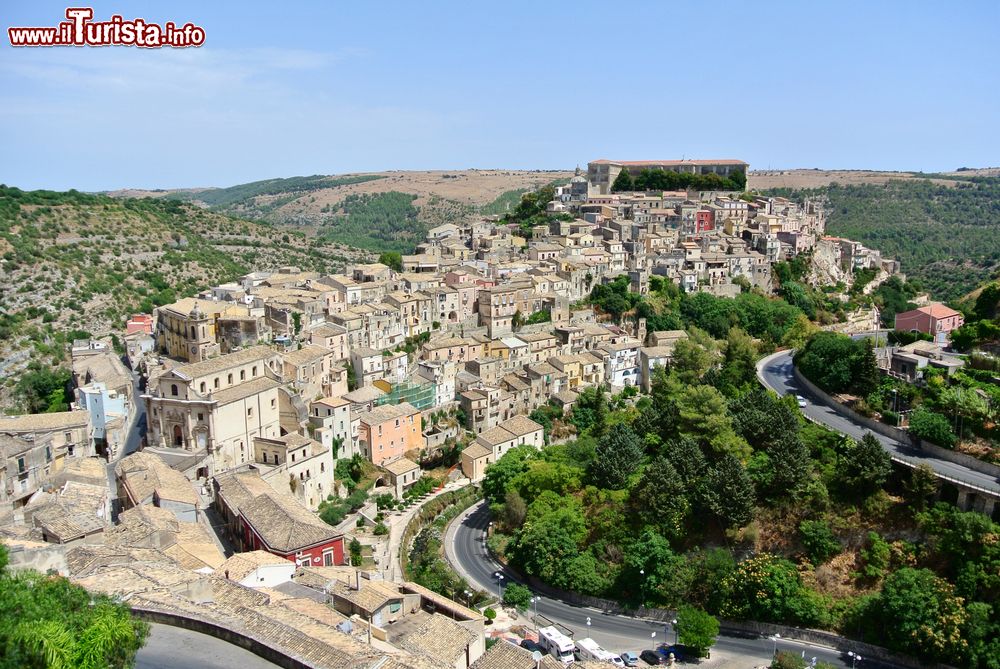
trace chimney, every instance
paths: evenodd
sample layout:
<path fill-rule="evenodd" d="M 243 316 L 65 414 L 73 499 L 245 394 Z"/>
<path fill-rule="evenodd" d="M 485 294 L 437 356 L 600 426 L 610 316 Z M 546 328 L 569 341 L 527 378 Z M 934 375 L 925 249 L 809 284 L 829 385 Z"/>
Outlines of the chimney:
<path fill-rule="evenodd" d="M 356 570 L 356 590 L 360 591 L 362 587 L 361 584 L 361 576 L 360 569 Z"/>

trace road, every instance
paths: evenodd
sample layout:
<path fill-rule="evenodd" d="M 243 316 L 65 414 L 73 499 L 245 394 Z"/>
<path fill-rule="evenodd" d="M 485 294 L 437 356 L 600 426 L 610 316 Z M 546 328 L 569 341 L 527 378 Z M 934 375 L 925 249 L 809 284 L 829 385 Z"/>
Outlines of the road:
<path fill-rule="evenodd" d="M 758 375 L 765 385 L 780 395 L 792 393 L 805 397 L 808 405 L 802 409 L 805 416 L 832 429 L 858 440 L 869 430 L 863 426 L 854 423 L 819 401 L 797 383 L 793 373 L 792 351 L 784 351 L 765 358 L 758 364 Z M 873 433 L 893 458 L 912 466 L 927 464 L 941 477 L 989 492 L 995 496 L 1000 496 L 1000 482 L 996 477 L 976 471 L 965 466 L 934 458 L 908 444 L 877 433 Z"/>
<path fill-rule="evenodd" d="M 136 669 L 188 669 L 195 667 L 202 669 L 277 669 L 278 665 L 272 663 L 244 649 L 211 636 L 180 628 L 155 623 L 150 625 L 150 635 L 145 646 L 136 655 Z"/>
<path fill-rule="evenodd" d="M 663 623 L 605 612 L 595 608 L 578 606 L 560 600 L 542 596 L 537 604 L 537 614 L 543 625 L 553 623 L 572 630 L 575 638 L 591 637 L 605 648 L 619 653 L 628 650 L 638 651 L 653 647 L 663 641 L 674 643 L 673 632 L 666 629 Z M 495 595 L 498 590 L 498 579 L 493 576 L 498 571 L 504 575 L 503 583 L 521 582 L 515 575 L 494 561 L 485 548 L 484 539 L 489 520 L 488 505 L 484 502 L 459 515 L 449 527 L 444 542 L 448 560 L 469 583 Z M 775 643 L 768 638 L 745 638 L 721 635 L 713 649 L 736 658 L 740 666 L 752 667 L 770 663 Z M 777 648 L 799 654 L 804 651 L 807 659 L 813 657 L 840 667 L 850 667 L 849 657 L 835 650 L 795 641 L 779 640 Z M 866 661 L 866 667 L 875 667 L 876 663 Z"/>

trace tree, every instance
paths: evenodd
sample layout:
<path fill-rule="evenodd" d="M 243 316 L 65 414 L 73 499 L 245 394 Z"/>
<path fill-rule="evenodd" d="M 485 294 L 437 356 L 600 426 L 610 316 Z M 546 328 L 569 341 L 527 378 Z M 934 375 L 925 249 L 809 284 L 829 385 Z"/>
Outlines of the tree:
<path fill-rule="evenodd" d="M 527 513 L 527 507 L 524 500 L 517 490 L 510 489 L 506 492 L 503 510 L 502 521 L 505 527 L 511 530 L 515 530 L 520 527 L 523 523 Z"/>
<path fill-rule="evenodd" d="M 811 563 L 817 566 L 825 562 L 842 550 L 841 542 L 835 537 L 827 523 L 820 520 L 803 520 L 799 526 L 799 534 L 807 555 Z"/>
<path fill-rule="evenodd" d="M 956 441 L 956 436 L 952 431 L 950 423 L 946 417 L 930 410 L 920 405 L 910 414 L 909 432 L 914 438 L 925 440 L 945 448 L 952 448 Z"/>
<path fill-rule="evenodd" d="M 399 252 L 387 251 L 380 254 L 378 261 L 379 263 L 383 264 L 397 272 L 403 272 L 402 256 Z"/>
<path fill-rule="evenodd" d="M 854 360 L 857 352 L 855 344 L 850 337 L 838 333 L 822 331 L 813 336 L 795 357 L 795 363 L 803 374 L 826 392 L 839 393 L 847 391 L 852 386 L 854 371 Z"/>
<path fill-rule="evenodd" d="M 818 596 L 803 585 L 796 566 L 788 560 L 767 554 L 761 554 L 740 562 L 734 571 L 725 578 L 721 585 L 726 594 L 726 600 L 721 611 L 722 616 L 743 619 L 813 625 L 820 623 L 823 615 Z"/>
<path fill-rule="evenodd" d="M 861 550 L 861 557 L 864 563 L 863 572 L 865 577 L 876 581 L 882 579 L 886 574 L 890 566 L 891 548 L 888 542 L 876 532 L 870 531 L 867 536 L 867 546 Z"/>
<path fill-rule="evenodd" d="M 724 454 L 709 472 L 704 492 L 706 507 L 727 527 L 741 527 L 752 521 L 755 496 L 753 484 L 741 462 L 730 454 Z"/>
<path fill-rule="evenodd" d="M 504 588 L 503 603 L 506 606 L 515 608 L 519 611 L 523 611 L 530 606 L 532 595 L 531 591 L 526 587 L 517 583 L 511 582 Z"/>
<path fill-rule="evenodd" d="M 715 642 L 720 630 L 719 621 L 713 616 L 702 610 L 689 605 L 683 605 L 677 611 L 675 628 L 678 637 L 678 641 L 684 644 L 696 657 L 703 657 Z"/>
<path fill-rule="evenodd" d="M 798 349 L 805 345 L 809 338 L 821 330 L 814 324 L 806 315 L 800 314 L 786 331 L 781 340 L 781 344 L 786 347 L 793 349 Z"/>
<path fill-rule="evenodd" d="M 651 526 L 668 539 L 680 539 L 683 535 L 683 529 L 691 508 L 687 495 L 685 482 L 667 458 L 658 458 L 647 466 L 636 484 L 630 492 L 630 506 L 643 525 Z"/>
<path fill-rule="evenodd" d="M 838 458 L 838 477 L 847 493 L 865 498 L 881 489 L 891 472 L 891 459 L 887 451 L 872 433 L 867 432 L 858 443 L 848 440 Z"/>
<path fill-rule="evenodd" d="M 939 481 L 934 471 L 928 464 L 924 463 L 910 470 L 910 476 L 908 481 L 904 483 L 904 489 L 908 498 L 918 511 L 924 510 L 927 506 L 929 500 L 936 496 L 940 485 Z"/>
<path fill-rule="evenodd" d="M 952 659 L 961 653 L 965 643 L 962 637 L 962 629 L 969 617 L 961 598 L 954 595 L 954 587 L 927 569 L 917 569 L 906 567 L 891 574 L 886 578 L 878 599 L 877 609 L 883 633 L 889 648 L 921 656 L 929 660 L 944 661 Z"/>
<path fill-rule="evenodd" d="M 635 184 L 627 168 L 622 168 L 621 170 L 612 184 L 611 191 L 614 192 L 629 192 L 635 190 Z"/>
<path fill-rule="evenodd" d="M 643 446 L 639 438 L 628 425 L 621 425 L 603 437 L 598 443 L 595 460 L 591 464 L 588 472 L 592 480 L 600 487 L 612 489 L 623 489 L 627 483 L 629 477 L 635 470 L 643 457 Z"/>
<path fill-rule="evenodd" d="M 111 669 L 121 669 L 134 666 L 135 654 L 145 643 L 149 629 L 147 624 L 133 618 L 128 607 L 100 594 L 91 593 L 61 577 L 26 570 L 15 575 L 2 570 L 0 574 L 0 657 L 1 667 Z M 0 564 L 6 564 L 6 550 L 1 550 Z"/>
<path fill-rule="evenodd" d="M 878 368 L 873 346 L 870 340 L 865 340 L 861 345 L 861 350 L 855 357 L 854 379 L 852 385 L 853 392 L 862 397 L 866 397 L 878 388 L 881 376 Z"/>
<path fill-rule="evenodd" d="M 717 453 L 730 453 L 742 459 L 749 457 L 750 450 L 746 442 L 735 433 L 725 399 L 716 388 L 706 385 L 685 386 L 676 399 L 678 412 L 678 426 L 681 433 L 693 437 Z"/>
<path fill-rule="evenodd" d="M 689 337 L 677 340 L 671 360 L 670 369 L 675 372 L 682 383 L 689 384 L 699 383 L 707 371 L 716 361 L 716 351 L 713 343 L 710 338 L 701 338 Z"/>
<path fill-rule="evenodd" d="M 351 565 L 354 566 L 360 566 L 363 560 L 362 553 L 362 546 L 359 540 L 355 536 L 349 544 L 349 550 Z"/>
<path fill-rule="evenodd" d="M 494 463 L 487 467 L 482 487 L 485 498 L 493 503 L 503 503 L 506 498 L 506 494 L 512 480 L 518 475 L 528 470 L 530 460 L 538 454 L 532 447 L 518 447 L 510 450 Z"/>

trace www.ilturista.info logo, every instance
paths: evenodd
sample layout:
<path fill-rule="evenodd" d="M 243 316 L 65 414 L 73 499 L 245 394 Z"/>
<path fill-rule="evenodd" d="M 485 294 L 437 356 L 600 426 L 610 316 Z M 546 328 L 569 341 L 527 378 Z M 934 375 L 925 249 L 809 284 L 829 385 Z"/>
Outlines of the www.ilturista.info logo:
<path fill-rule="evenodd" d="M 173 22 L 168 22 L 163 25 L 148 22 L 141 18 L 126 20 L 120 15 L 114 15 L 106 22 L 93 22 L 93 8 L 67 8 L 65 14 L 67 20 L 54 27 L 9 27 L 8 32 L 10 43 L 13 47 L 66 46 L 134 46 L 148 48 L 172 47 L 179 48 L 201 46 L 205 40 L 205 30 L 189 22 L 179 27 Z"/>

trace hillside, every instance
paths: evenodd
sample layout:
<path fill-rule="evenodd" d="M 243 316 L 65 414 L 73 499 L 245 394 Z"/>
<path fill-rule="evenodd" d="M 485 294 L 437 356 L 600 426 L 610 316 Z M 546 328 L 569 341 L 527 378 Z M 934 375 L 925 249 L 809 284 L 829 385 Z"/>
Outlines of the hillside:
<path fill-rule="evenodd" d="M 325 239 L 375 251 L 390 250 L 410 253 L 429 228 L 447 222 L 462 222 L 483 214 L 502 214 L 517 204 L 521 194 L 551 182 L 568 179 L 573 173 L 553 171 L 462 170 L 458 171 L 404 171 L 328 176 L 319 175 L 266 180 L 224 188 L 208 188 L 156 191 L 117 190 L 112 196 L 145 196 L 189 201 L 213 211 L 276 224 L 294 226 L 309 234 L 317 234 Z"/>
<path fill-rule="evenodd" d="M 955 172 L 929 179 L 919 178 L 890 180 L 883 183 L 834 184 L 811 189 L 772 189 L 767 192 L 799 198 L 806 196 L 824 196 L 828 203 L 827 233 L 861 241 L 901 261 L 902 271 L 912 279 L 917 279 L 936 299 L 949 300 L 959 298 L 996 273 L 1000 267 L 1000 177 L 969 176 L 970 172 Z"/>
<path fill-rule="evenodd" d="M 355 259 L 368 259 L 365 253 L 308 238 L 301 233 L 233 218 L 173 200 L 118 198 L 74 192 L 24 191 L 0 185 L 0 253 L 4 282 L 0 303 L 0 379 L 7 381 L 33 358 L 30 351 L 62 357 L 58 346 L 75 331 L 99 335 L 122 329 L 126 316 L 137 311 L 147 312 L 157 306 L 256 269 L 290 265 L 321 271 L 332 271 Z"/>

